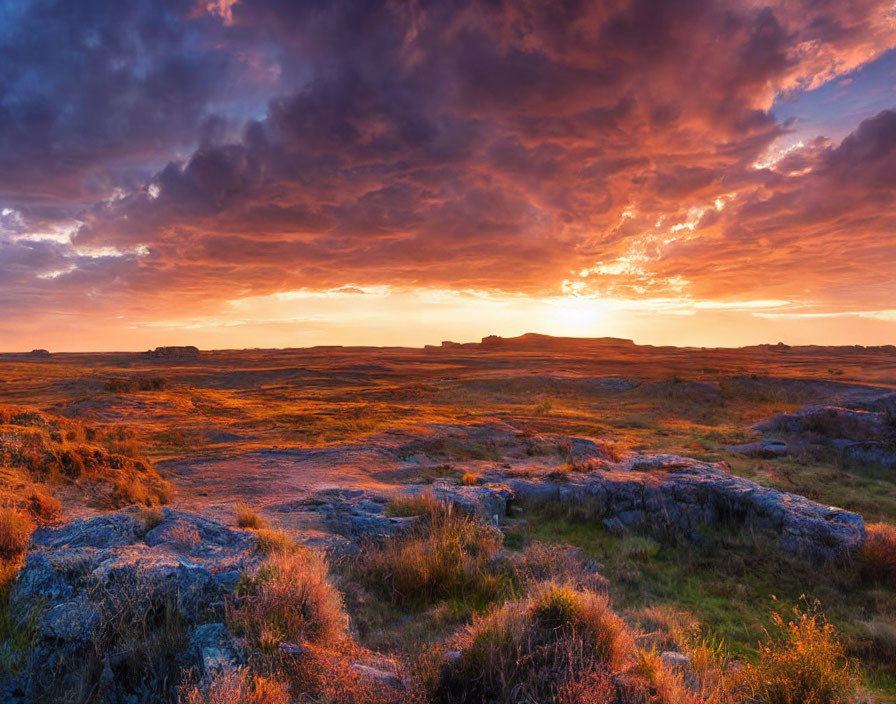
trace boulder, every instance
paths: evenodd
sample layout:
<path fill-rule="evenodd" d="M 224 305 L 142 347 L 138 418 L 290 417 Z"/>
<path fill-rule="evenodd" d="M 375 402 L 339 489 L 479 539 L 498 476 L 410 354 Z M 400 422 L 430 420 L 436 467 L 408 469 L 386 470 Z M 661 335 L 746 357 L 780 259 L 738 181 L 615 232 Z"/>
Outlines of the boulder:
<path fill-rule="evenodd" d="M 771 459 L 783 456 L 788 453 L 788 446 L 785 440 L 772 439 L 753 442 L 726 446 L 725 449 L 730 452 L 766 459 Z"/>
<path fill-rule="evenodd" d="M 74 521 L 57 529 L 40 529 L 33 534 L 31 550 L 10 592 L 10 611 L 23 627 L 32 623 L 35 637 L 19 685 L 27 701 L 37 701 L 58 692 L 113 683 L 122 702 L 132 695 L 145 697 L 151 686 L 145 682 L 131 682 L 135 662 L 140 663 L 142 644 L 183 632 L 187 645 L 181 652 L 162 653 L 175 665 L 205 671 L 217 657 L 235 656 L 221 628 L 224 601 L 243 571 L 252 569 L 260 562 L 254 535 L 192 515 L 165 509 L 160 524 L 147 531 L 140 510 L 133 508 L 90 519 Z M 94 654 L 105 653 L 101 670 L 97 665 Z M 186 534 L 191 540 L 171 539 Z"/>

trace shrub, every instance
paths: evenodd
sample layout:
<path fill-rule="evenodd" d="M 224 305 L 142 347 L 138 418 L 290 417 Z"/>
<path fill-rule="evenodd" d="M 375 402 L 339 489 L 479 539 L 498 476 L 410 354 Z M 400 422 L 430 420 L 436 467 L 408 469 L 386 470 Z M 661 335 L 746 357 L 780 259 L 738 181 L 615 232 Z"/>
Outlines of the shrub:
<path fill-rule="evenodd" d="M 241 586 L 239 599 L 228 607 L 228 619 L 233 629 L 246 637 L 256 646 L 272 653 L 281 642 L 299 643 L 306 641 L 322 645 L 332 644 L 344 639 L 347 628 L 347 620 L 340 595 L 328 580 L 329 564 L 321 553 L 308 549 L 300 548 L 289 552 L 280 550 L 268 556 L 257 572 Z"/>
<path fill-rule="evenodd" d="M 288 704 L 291 700 L 287 686 L 278 680 L 251 674 L 245 667 L 222 667 L 215 670 L 207 682 L 197 684 L 189 683 L 180 688 L 179 704 Z"/>
<path fill-rule="evenodd" d="M 455 598 L 469 602 L 487 602 L 497 597 L 502 587 L 502 578 L 489 568 L 503 542 L 500 531 L 472 517 L 460 515 L 449 506 L 425 494 L 401 503 L 399 508 L 424 512 L 419 522 L 405 533 L 395 536 L 380 544 L 369 545 L 354 567 L 357 577 L 395 603 L 421 606 L 438 600 Z"/>
<path fill-rule="evenodd" d="M 611 610 L 606 596 L 556 583 L 549 583 L 538 588 L 525 600 L 506 603 L 483 617 L 476 618 L 460 637 L 461 656 L 447 671 L 436 693 L 441 700 L 454 702 L 587 701 L 582 683 L 589 682 L 593 692 L 606 690 L 614 695 L 595 701 L 616 702 L 616 685 L 607 677 L 624 671 L 634 664 L 636 650 L 632 637 L 622 620 Z"/>
<path fill-rule="evenodd" d="M 794 609 L 795 619 L 785 622 L 779 613 L 774 616 L 775 635 L 759 646 L 759 662 L 746 666 L 744 673 L 744 683 L 747 696 L 746 701 L 758 704 L 846 704 L 853 701 L 857 686 L 857 679 L 852 665 L 846 657 L 845 650 L 832 625 L 828 623 L 820 612 L 808 609 L 804 610 Z"/>
<path fill-rule="evenodd" d="M 288 553 L 297 550 L 298 546 L 291 536 L 281 529 L 271 529 L 264 528 L 256 530 L 256 539 L 257 537 L 256 549 L 261 553 L 265 555 L 272 555 L 282 553 Z"/>
<path fill-rule="evenodd" d="M 59 500 L 50 494 L 36 489 L 31 494 L 28 500 L 28 511 L 41 523 L 50 523 L 56 521 L 61 517 L 62 511 L 62 506 Z"/>
<path fill-rule="evenodd" d="M 896 526 L 883 523 L 874 523 L 866 526 L 867 538 L 860 554 L 860 559 L 868 576 L 875 580 L 896 582 Z"/>
<path fill-rule="evenodd" d="M 0 555 L 7 557 L 14 556 L 22 552 L 27 548 L 30 536 L 35 528 L 33 521 L 24 513 L 12 507 L 0 507 Z"/>
<path fill-rule="evenodd" d="M 526 547 L 524 552 L 511 554 L 508 559 L 509 567 L 517 582 L 522 586 L 533 586 L 544 582 L 553 581 L 598 592 L 606 592 L 608 588 L 608 581 L 597 572 L 598 565 L 587 558 L 581 549 L 562 544 L 546 544 L 539 541 L 534 541 Z"/>
<path fill-rule="evenodd" d="M 266 522 L 257 511 L 244 504 L 238 504 L 236 508 L 237 524 L 240 528 L 251 529 L 256 530 L 266 528 L 267 526 Z"/>
<path fill-rule="evenodd" d="M 126 379 L 109 379 L 105 385 L 105 390 L 108 392 L 118 394 L 123 394 L 130 393 L 133 389 L 133 385 L 131 381 Z"/>

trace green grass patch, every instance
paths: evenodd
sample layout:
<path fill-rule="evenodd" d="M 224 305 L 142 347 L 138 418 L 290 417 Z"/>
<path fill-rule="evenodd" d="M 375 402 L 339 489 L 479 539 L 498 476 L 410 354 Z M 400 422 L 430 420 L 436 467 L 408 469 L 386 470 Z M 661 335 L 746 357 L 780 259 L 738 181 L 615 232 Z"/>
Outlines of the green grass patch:
<path fill-rule="evenodd" d="M 815 567 L 780 553 L 773 545 L 765 545 L 749 536 L 720 533 L 708 534 L 700 548 L 689 544 L 669 545 L 635 533 L 618 536 L 603 530 L 599 523 L 549 514 L 529 513 L 528 521 L 509 528 L 506 547 L 524 547 L 533 541 L 568 544 L 579 547 L 603 566 L 601 573 L 610 580 L 610 590 L 617 608 L 635 610 L 648 606 L 663 606 L 694 614 L 707 636 L 724 641 L 732 656 L 755 659 L 758 644 L 772 625 L 771 612 L 785 613 L 807 599 L 822 604 L 829 619 L 842 634 L 849 653 L 862 660 L 864 678 L 880 691 L 896 695 L 896 664 L 874 647 L 866 623 L 896 614 L 896 589 L 866 582 L 854 567 Z"/>

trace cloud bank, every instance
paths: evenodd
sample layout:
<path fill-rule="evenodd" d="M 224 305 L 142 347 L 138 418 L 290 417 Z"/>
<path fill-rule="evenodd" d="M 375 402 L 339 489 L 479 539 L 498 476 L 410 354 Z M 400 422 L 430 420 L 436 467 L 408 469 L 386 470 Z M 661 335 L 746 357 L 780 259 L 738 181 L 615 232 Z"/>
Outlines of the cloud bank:
<path fill-rule="evenodd" d="M 592 2 L 291 2 L 276 0 L 134 2 L 34 0 L 9 4 L 0 31 L 0 296 L 7 341 L 34 316 L 118 317 L 123 342 L 134 322 L 221 316 L 236 301 L 299 291 L 324 293 L 345 287 L 386 287 L 394 291 L 477 291 L 483 296 L 642 301 L 646 312 L 663 309 L 656 301 L 751 310 L 751 301 L 782 301 L 789 313 L 832 314 L 887 310 L 896 298 L 896 203 L 896 111 L 870 113 L 839 143 L 820 136 L 790 144 L 796 126 L 773 113 L 775 98 L 809 93 L 886 58 L 896 43 L 896 18 L 890 1 L 731 2 L 631 0 Z"/>

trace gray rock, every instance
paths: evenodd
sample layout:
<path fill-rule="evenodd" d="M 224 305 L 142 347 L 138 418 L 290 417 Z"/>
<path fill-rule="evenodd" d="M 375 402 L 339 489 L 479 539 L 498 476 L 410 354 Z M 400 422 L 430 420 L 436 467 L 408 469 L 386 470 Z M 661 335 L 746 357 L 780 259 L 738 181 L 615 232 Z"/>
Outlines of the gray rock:
<path fill-rule="evenodd" d="M 383 670 L 359 663 L 355 663 L 351 665 L 351 669 L 364 677 L 397 689 L 405 690 L 406 686 L 402 679 L 394 672 Z"/>
<path fill-rule="evenodd" d="M 784 456 L 788 453 L 788 446 L 786 442 L 782 440 L 770 439 L 755 442 L 726 446 L 727 451 L 753 457 L 768 459 Z"/>
<path fill-rule="evenodd" d="M 188 655 L 190 659 L 196 666 L 200 677 L 205 678 L 213 674 L 216 670 L 235 665 L 243 661 L 243 653 L 223 623 L 208 623 L 196 627 L 190 638 L 188 646 Z"/>
<path fill-rule="evenodd" d="M 686 654 L 674 651 L 665 651 L 660 654 L 662 662 L 668 667 L 673 670 L 682 671 L 690 669 L 692 664 L 690 657 Z"/>
<path fill-rule="evenodd" d="M 437 479 L 428 487 L 413 487 L 408 489 L 408 493 L 420 493 L 424 491 L 432 491 L 435 497 L 453 505 L 458 509 L 487 521 L 492 521 L 494 516 L 502 517 L 506 515 L 508 503 L 513 496 L 513 492 L 506 485 L 493 483 L 485 485 L 469 486 L 457 485 L 449 479 Z"/>
<path fill-rule="evenodd" d="M 853 553 L 861 547 L 865 538 L 864 521 L 857 514 L 818 504 L 799 496 L 760 486 L 752 481 L 731 475 L 723 463 L 708 463 L 672 455 L 630 457 L 617 465 L 616 471 L 570 474 L 560 483 L 544 478 L 506 478 L 506 485 L 514 492 L 514 502 L 538 505 L 557 502 L 565 504 L 585 517 L 601 521 L 611 530 L 639 525 L 662 536 L 675 535 L 694 540 L 705 527 L 719 524 L 747 528 L 775 539 L 783 550 L 821 562 Z"/>
<path fill-rule="evenodd" d="M 227 570 L 215 574 L 214 577 L 221 589 L 225 592 L 233 592 L 239 583 L 243 573 L 237 569 Z"/>
<path fill-rule="evenodd" d="M 618 535 L 624 534 L 627 530 L 626 526 L 618 517 L 604 518 L 601 523 L 608 532 Z"/>
<path fill-rule="evenodd" d="M 33 547 L 10 592 L 10 609 L 19 619 L 36 622 L 35 639 L 20 682 L 26 701 L 40 701 L 56 692 L 100 685 L 100 674 L 89 656 L 100 638 L 103 652 L 111 654 L 101 670 L 110 672 L 118 700 L 125 701 L 139 692 L 129 690 L 129 678 L 118 672 L 128 648 L 119 644 L 131 628 L 138 627 L 146 631 L 141 637 L 151 638 L 153 629 L 163 629 L 171 616 L 194 635 L 194 641 L 207 649 L 219 646 L 208 644 L 212 634 L 222 642 L 221 626 L 199 630 L 205 621 L 221 621 L 224 598 L 242 571 L 252 569 L 261 559 L 254 549 L 257 540 L 247 532 L 232 529 L 196 516 L 165 510 L 163 523 L 146 534 L 137 510 L 130 509 L 86 520 L 76 521 L 55 530 L 45 529 L 34 533 Z M 195 544 L 175 545 L 169 538 L 176 527 L 200 538 Z M 211 665 L 212 651 L 191 658 L 189 649 L 185 660 L 200 668 Z"/>

